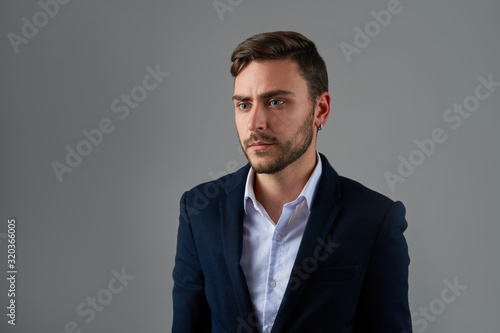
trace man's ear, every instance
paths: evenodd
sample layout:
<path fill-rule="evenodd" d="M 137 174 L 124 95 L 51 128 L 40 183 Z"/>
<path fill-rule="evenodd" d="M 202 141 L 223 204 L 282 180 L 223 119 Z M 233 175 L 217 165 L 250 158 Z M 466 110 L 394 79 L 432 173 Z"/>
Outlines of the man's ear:
<path fill-rule="evenodd" d="M 328 92 L 324 92 L 317 98 L 315 107 L 316 111 L 316 115 L 315 119 L 316 127 L 320 127 L 320 125 L 325 126 L 327 120 L 330 113 L 330 107 L 331 97 L 329 93 Z"/>

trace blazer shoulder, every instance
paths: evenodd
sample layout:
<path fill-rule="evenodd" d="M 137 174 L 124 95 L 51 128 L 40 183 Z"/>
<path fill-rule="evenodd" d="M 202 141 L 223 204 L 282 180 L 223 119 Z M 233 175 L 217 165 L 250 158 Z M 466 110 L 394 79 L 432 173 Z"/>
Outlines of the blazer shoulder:
<path fill-rule="evenodd" d="M 236 171 L 225 175 L 217 179 L 205 182 L 195 186 L 184 193 L 181 200 L 187 205 L 196 209 L 213 207 L 214 208 L 218 208 L 219 202 L 225 199 L 229 193 L 236 189 L 244 188 L 246 179 L 249 169 L 249 165 L 247 164 Z"/>
<path fill-rule="evenodd" d="M 346 216 L 355 219 L 361 219 L 366 223 L 372 225 L 380 230 L 387 221 L 394 221 L 389 224 L 394 224 L 403 231 L 407 228 L 407 223 L 405 217 L 406 209 L 403 203 L 399 201 L 395 201 L 386 196 L 367 187 L 354 180 L 344 177 L 340 177 L 340 188 L 341 194 L 338 203 Z"/>

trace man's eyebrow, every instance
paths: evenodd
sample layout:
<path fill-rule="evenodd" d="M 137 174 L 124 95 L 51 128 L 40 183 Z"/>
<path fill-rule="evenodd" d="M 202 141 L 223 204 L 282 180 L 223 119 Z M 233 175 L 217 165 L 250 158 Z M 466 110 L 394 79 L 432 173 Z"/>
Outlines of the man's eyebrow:
<path fill-rule="evenodd" d="M 273 97 L 280 95 L 287 95 L 296 96 L 294 95 L 296 94 L 291 91 L 278 89 L 278 90 L 269 91 L 264 93 L 259 96 L 261 99 Z M 233 95 L 232 100 L 244 101 L 248 101 L 252 98 L 246 96 L 238 95 Z"/>

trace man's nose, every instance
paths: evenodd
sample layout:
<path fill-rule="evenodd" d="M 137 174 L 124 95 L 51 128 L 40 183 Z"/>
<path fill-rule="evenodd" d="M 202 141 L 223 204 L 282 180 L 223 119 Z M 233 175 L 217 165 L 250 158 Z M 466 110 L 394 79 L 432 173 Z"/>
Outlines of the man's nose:
<path fill-rule="evenodd" d="M 261 104 L 257 103 L 253 106 L 253 109 L 249 112 L 251 112 L 250 116 L 248 120 L 248 129 L 251 131 L 262 131 L 266 129 L 267 124 L 266 111 L 264 107 Z"/>

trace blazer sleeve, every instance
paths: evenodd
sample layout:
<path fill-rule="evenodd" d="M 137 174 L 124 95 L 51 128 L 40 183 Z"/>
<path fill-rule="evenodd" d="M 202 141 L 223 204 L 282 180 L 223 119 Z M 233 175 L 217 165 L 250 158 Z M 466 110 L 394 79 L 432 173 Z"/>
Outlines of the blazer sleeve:
<path fill-rule="evenodd" d="M 408 271 L 410 262 L 407 243 L 403 234 L 407 227 L 404 205 L 399 201 L 392 204 L 384 220 L 374 245 L 363 284 L 357 315 L 357 321 L 360 333 L 412 333 L 411 317 L 408 300 Z"/>
<path fill-rule="evenodd" d="M 173 320 L 172 333 L 197 333 L 210 332 L 211 328 L 211 319 L 210 310 L 205 295 L 204 278 L 195 242 L 193 236 L 192 228 L 187 209 L 187 202 L 188 192 L 184 192 L 180 202 L 180 212 L 177 242 L 177 249 L 173 274 L 174 283 L 172 296 L 173 298 Z"/>

